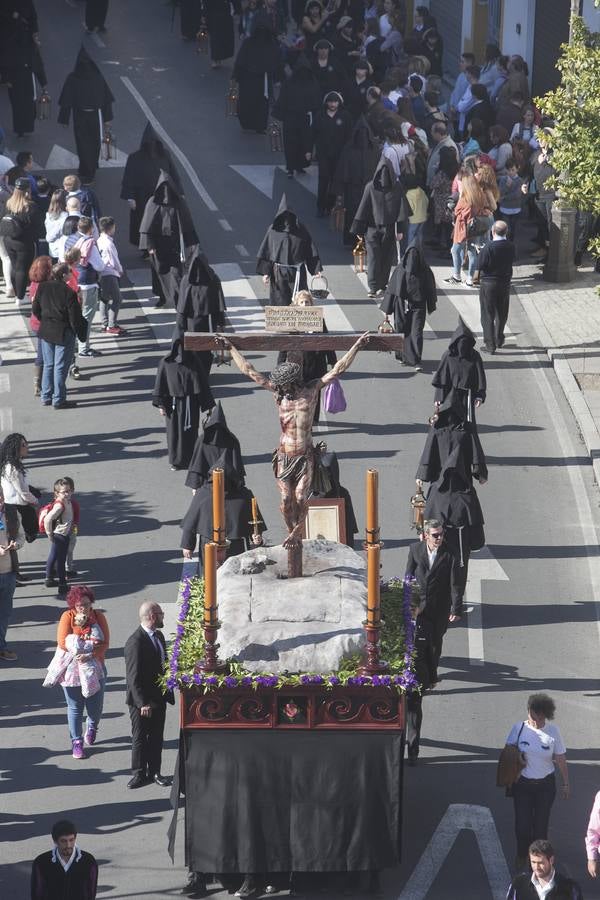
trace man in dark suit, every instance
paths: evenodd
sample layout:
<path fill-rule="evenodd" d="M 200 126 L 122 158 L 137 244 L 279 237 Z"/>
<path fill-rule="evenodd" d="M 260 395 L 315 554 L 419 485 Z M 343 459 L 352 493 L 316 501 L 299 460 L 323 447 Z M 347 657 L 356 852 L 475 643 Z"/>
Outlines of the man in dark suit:
<path fill-rule="evenodd" d="M 443 542 L 444 536 L 444 528 L 438 520 L 430 519 L 424 522 L 424 539 L 410 545 L 405 576 L 415 577 L 419 586 L 424 607 L 420 615 L 432 625 L 432 651 L 434 671 L 431 676 L 434 684 L 438 681 L 437 668 L 442 650 L 443 639 L 449 623 L 460 620 L 463 609 L 464 579 L 461 571 L 459 559 L 452 554 Z"/>
<path fill-rule="evenodd" d="M 480 250 L 477 268 L 480 272 L 480 310 L 484 344 L 483 351 L 493 354 L 504 345 L 505 339 L 504 331 L 509 311 L 509 296 L 515 256 L 515 248 L 513 242 L 507 239 L 508 225 L 504 220 L 497 220 L 492 227 L 492 239 Z"/>
<path fill-rule="evenodd" d="M 132 731 L 132 768 L 133 776 L 128 783 L 128 788 L 137 788 L 153 782 L 165 787 L 171 783 L 160 774 L 162 748 L 166 703 L 175 703 L 172 691 L 164 692 L 157 682 L 163 671 L 166 654 L 165 638 L 160 630 L 164 623 L 161 606 L 153 601 L 144 601 L 139 609 L 140 627 L 128 638 L 124 649 L 127 690 L 126 701 L 129 707 Z"/>

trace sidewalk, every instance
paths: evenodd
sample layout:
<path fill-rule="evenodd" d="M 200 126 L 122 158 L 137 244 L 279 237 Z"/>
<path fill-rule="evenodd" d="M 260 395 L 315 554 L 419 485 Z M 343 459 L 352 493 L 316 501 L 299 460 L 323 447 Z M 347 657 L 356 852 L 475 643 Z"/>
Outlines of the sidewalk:
<path fill-rule="evenodd" d="M 532 325 L 539 340 L 551 360 L 559 382 L 572 410 L 593 464 L 596 483 L 600 485 L 600 296 L 595 289 L 600 286 L 600 278 L 589 263 L 579 269 L 577 279 L 570 284 L 554 284 L 541 280 L 539 264 L 516 265 L 512 287 Z"/>

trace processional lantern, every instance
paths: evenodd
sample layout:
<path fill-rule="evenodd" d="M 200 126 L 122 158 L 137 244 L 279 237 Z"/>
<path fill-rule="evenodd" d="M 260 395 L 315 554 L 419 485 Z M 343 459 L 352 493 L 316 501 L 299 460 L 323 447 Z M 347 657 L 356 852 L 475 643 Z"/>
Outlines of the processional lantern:
<path fill-rule="evenodd" d="M 357 242 L 353 250 L 354 270 L 357 273 L 363 273 L 365 270 L 366 254 L 366 250 L 363 237 L 359 237 Z"/>
<path fill-rule="evenodd" d="M 116 158 L 117 153 L 116 140 L 110 127 L 105 126 L 101 150 L 101 156 L 103 160 L 108 161 Z"/>
<path fill-rule="evenodd" d="M 338 197 L 330 215 L 330 225 L 332 230 L 336 232 L 343 232 L 344 228 L 346 211 L 341 197 Z"/>
<path fill-rule="evenodd" d="M 213 360 L 218 367 L 222 365 L 231 365 L 232 357 L 230 351 L 221 344 L 219 344 L 219 349 L 213 352 Z"/>
<path fill-rule="evenodd" d="M 208 52 L 208 31 L 205 20 L 203 18 L 201 21 L 200 27 L 196 35 L 197 45 L 197 52 L 204 54 Z"/>
<path fill-rule="evenodd" d="M 238 102 L 239 94 L 236 82 L 231 80 L 229 90 L 226 96 L 226 117 L 235 117 L 238 113 Z"/>
<path fill-rule="evenodd" d="M 268 136 L 271 152 L 282 152 L 282 135 L 281 128 L 278 122 L 274 121 L 271 121 L 268 128 Z"/>
<path fill-rule="evenodd" d="M 51 116 L 51 107 L 52 105 L 50 96 L 44 89 L 36 101 L 36 115 L 39 120 L 48 120 Z"/>
<path fill-rule="evenodd" d="M 417 481 L 416 493 L 410 499 L 411 514 L 410 515 L 410 524 L 420 535 L 423 531 L 426 502 L 421 483 Z"/>

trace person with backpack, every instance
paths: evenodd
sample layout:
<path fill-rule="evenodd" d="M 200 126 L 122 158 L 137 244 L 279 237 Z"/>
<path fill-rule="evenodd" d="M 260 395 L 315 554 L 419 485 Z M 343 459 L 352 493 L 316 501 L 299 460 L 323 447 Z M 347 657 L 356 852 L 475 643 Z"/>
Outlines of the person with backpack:
<path fill-rule="evenodd" d="M 4 241 L 5 248 L 11 262 L 11 275 L 15 296 L 15 305 L 19 306 L 24 301 L 28 283 L 28 272 L 35 255 L 36 240 L 44 234 L 43 218 L 38 208 L 31 198 L 30 183 L 27 177 L 17 177 L 13 192 L 7 201 L 4 214 L 0 220 L 0 236 Z"/>
<path fill-rule="evenodd" d="M 93 223 L 90 217 L 82 216 L 79 220 L 76 239 L 72 245 L 75 249 L 79 249 L 81 254 L 79 261 L 74 267 L 78 277 L 78 284 L 81 300 L 81 310 L 83 318 L 87 321 L 88 327 L 85 339 L 78 341 L 78 357 L 95 357 L 100 355 L 100 351 L 90 348 L 90 334 L 93 320 L 99 305 L 99 279 L 106 269 L 95 240 L 92 234 Z M 66 250 L 70 249 L 67 241 Z"/>
<path fill-rule="evenodd" d="M 74 174 L 69 174 L 63 178 L 63 188 L 66 194 L 67 209 L 69 209 L 69 199 L 76 198 L 79 202 L 79 214 L 91 218 L 97 228 L 101 213 L 100 205 L 96 194 L 90 186 L 82 187 L 80 178 Z"/>
<path fill-rule="evenodd" d="M 68 587 L 66 577 L 66 561 L 70 535 L 74 522 L 74 512 L 71 500 L 71 487 L 65 478 L 59 478 L 54 484 L 54 500 L 40 509 L 39 518 L 39 528 L 44 530 L 51 543 L 46 565 L 46 587 L 56 587 L 56 582 L 52 575 L 55 566 L 58 577 L 58 592 L 60 597 L 66 595 Z"/>
<path fill-rule="evenodd" d="M 55 409 L 62 410 L 75 405 L 66 400 L 66 378 L 73 359 L 76 335 L 83 342 L 87 336 L 88 322 L 83 318 L 77 295 L 65 282 L 65 277 L 70 274 L 69 267 L 63 263 L 53 267 L 51 280 L 40 283 L 32 305 L 32 313 L 40 322 L 38 334 L 42 342 L 43 372 L 42 377 L 41 402 L 43 406 L 53 405 Z"/>

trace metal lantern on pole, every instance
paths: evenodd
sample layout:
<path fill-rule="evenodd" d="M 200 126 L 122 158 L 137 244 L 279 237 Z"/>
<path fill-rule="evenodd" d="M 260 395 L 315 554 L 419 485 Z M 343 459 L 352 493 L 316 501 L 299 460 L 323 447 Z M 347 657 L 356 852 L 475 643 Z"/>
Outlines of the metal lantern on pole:
<path fill-rule="evenodd" d="M 208 52 L 208 31 L 205 20 L 203 18 L 201 21 L 200 27 L 196 35 L 197 45 L 197 52 L 204 54 Z"/>
<path fill-rule="evenodd" d="M 366 250 L 363 237 L 359 237 L 356 245 L 353 250 L 354 270 L 357 273 L 362 273 L 365 271 L 366 255 Z"/>
<path fill-rule="evenodd" d="M 343 232 L 344 228 L 346 211 L 344 206 L 342 197 L 338 197 L 330 215 L 330 225 L 332 230 L 339 233 Z"/>
<path fill-rule="evenodd" d="M 117 153 L 116 142 L 115 138 L 110 127 L 105 126 L 104 134 L 102 139 L 101 156 L 103 160 L 108 161 L 116 158 Z"/>
<path fill-rule="evenodd" d="M 268 136 L 271 152 L 282 152 L 282 133 L 280 124 L 275 121 L 271 121 L 268 127 Z"/>
<path fill-rule="evenodd" d="M 422 534 L 424 525 L 424 519 L 426 503 L 426 499 L 423 492 L 421 483 L 417 481 L 416 493 L 410 499 L 411 512 L 410 517 L 410 526 L 416 530 L 418 534 Z"/>
<path fill-rule="evenodd" d="M 51 99 L 46 90 L 43 90 L 41 94 L 36 101 L 36 115 L 39 120 L 46 120 L 51 118 Z"/>
<path fill-rule="evenodd" d="M 226 96 L 226 117 L 236 117 L 238 113 L 238 99 L 239 95 L 236 83 L 232 80 L 230 84 L 230 88 Z"/>

